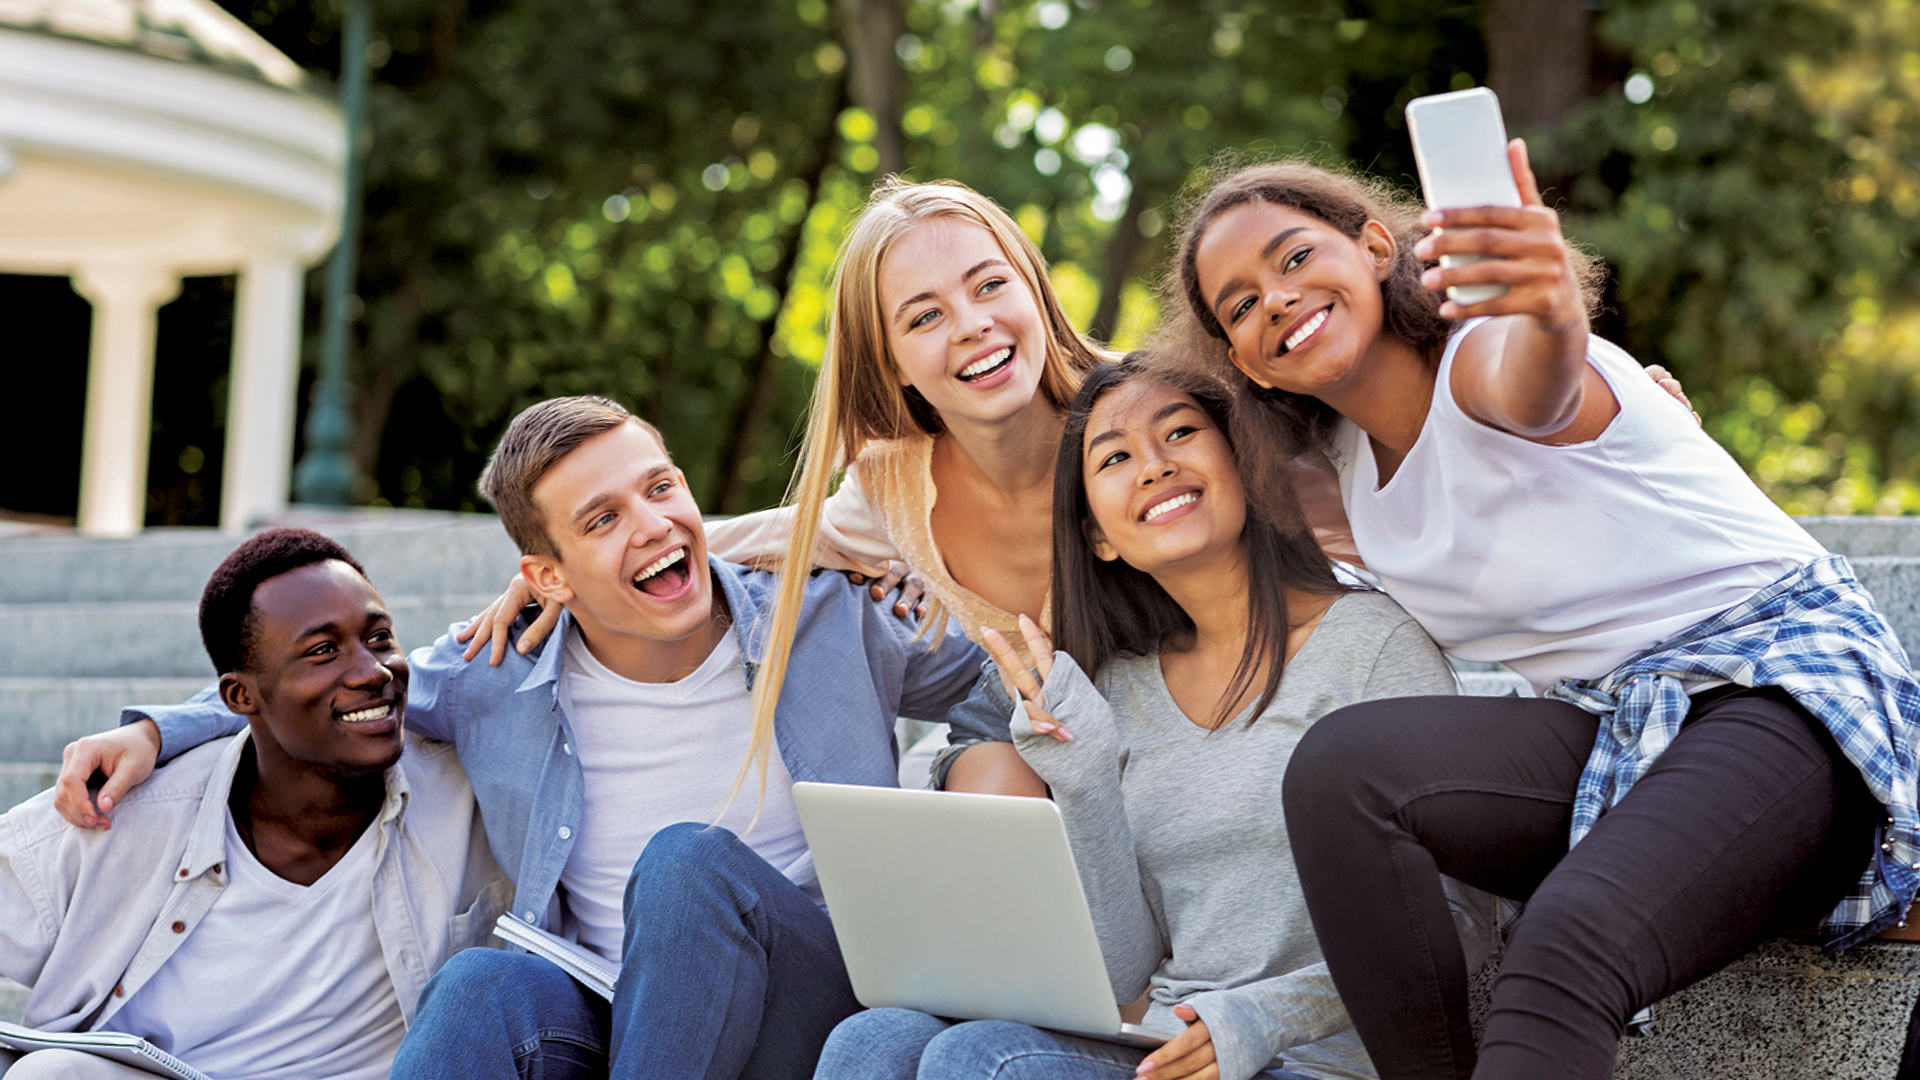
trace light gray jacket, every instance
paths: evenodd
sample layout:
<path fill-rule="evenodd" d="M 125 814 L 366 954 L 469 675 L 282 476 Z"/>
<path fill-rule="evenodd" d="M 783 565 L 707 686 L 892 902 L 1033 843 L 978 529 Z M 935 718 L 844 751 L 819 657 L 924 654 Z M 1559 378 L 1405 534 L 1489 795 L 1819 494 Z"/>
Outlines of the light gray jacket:
<path fill-rule="evenodd" d="M 110 832 L 75 829 L 56 813 L 50 790 L 0 816 L 0 974 L 32 987 L 23 1022 L 50 1031 L 92 1030 L 124 1006 L 192 932 L 225 889 L 225 827 L 228 797 L 249 733 L 243 732 L 184 753 L 135 789 L 115 808 Z M 511 886 L 490 855 L 474 796 L 451 745 L 410 736 L 401 761 L 386 772 L 386 799 L 376 822 L 374 889 L 368 905 L 404 1017 L 409 1024 L 424 985 L 453 952 L 488 941 L 494 921 L 511 899 Z"/>

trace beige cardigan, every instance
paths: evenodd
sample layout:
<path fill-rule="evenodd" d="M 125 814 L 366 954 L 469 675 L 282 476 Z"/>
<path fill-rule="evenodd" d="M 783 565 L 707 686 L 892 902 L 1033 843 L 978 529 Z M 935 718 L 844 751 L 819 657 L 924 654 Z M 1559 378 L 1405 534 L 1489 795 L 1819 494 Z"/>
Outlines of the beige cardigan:
<path fill-rule="evenodd" d="M 934 635 L 944 617 L 955 617 L 966 635 L 977 642 L 982 626 L 997 630 L 1024 653 L 1024 640 L 1018 629 L 1016 615 L 994 605 L 953 579 L 932 535 L 931 514 L 937 495 L 931 475 L 932 437 L 918 434 L 899 439 L 870 441 L 847 470 L 840 488 L 825 501 L 814 561 L 817 567 L 879 575 L 888 561 L 901 560 L 913 568 L 925 583 Z M 708 549 L 725 560 L 767 566 L 783 557 L 792 536 L 794 508 L 784 506 L 707 525 Z M 1051 597 L 1039 617 L 1043 626 L 1049 624 Z"/>

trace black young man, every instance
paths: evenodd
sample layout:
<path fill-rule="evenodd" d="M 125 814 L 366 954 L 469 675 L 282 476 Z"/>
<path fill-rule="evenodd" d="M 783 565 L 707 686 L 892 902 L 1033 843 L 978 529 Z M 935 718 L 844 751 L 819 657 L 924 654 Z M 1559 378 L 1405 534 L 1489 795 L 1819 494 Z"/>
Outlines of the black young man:
<path fill-rule="evenodd" d="M 382 601 L 357 562 L 336 542 L 308 530 L 274 529 L 247 539 L 213 574 L 201 599 L 200 628 L 224 705 L 247 720 L 248 730 L 183 754 L 118 804 L 110 832 L 73 830 L 55 812 L 50 791 L 0 817 L 0 973 L 32 986 L 24 1022 L 48 1031 L 114 1030 L 142 1036 L 216 1080 L 284 1080 L 319 1076 L 365 1080 L 384 1079 L 422 987 L 450 954 L 483 942 L 511 894 L 488 850 L 471 790 L 450 745 L 405 737 L 407 666 Z M 12 1063 L 7 1080 L 54 1077 L 140 1078 L 149 1074 L 69 1051 L 39 1051 Z"/>

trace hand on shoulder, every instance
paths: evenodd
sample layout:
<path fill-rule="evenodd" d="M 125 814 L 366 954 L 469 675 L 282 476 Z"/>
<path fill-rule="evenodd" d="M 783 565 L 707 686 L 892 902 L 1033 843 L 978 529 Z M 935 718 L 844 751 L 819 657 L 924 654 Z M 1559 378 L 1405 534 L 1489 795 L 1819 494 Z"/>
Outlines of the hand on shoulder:
<path fill-rule="evenodd" d="M 144 719 L 106 732 L 88 735 L 65 746 L 62 767 L 55 784 L 55 808 L 70 824 L 87 829 L 105 830 L 111 828 L 110 813 L 127 792 L 151 776 L 162 745 L 158 728 L 151 720 Z M 95 773 L 104 775 L 104 783 L 95 791 L 90 785 Z"/>

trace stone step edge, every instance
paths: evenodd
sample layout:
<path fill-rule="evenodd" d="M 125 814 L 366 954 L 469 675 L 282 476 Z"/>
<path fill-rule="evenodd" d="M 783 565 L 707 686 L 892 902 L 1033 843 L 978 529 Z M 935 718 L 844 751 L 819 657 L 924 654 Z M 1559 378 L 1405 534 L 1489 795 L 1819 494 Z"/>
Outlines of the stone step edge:
<path fill-rule="evenodd" d="M 19 692 L 67 690 L 90 691 L 109 690 L 136 684 L 194 684 L 196 688 L 206 685 L 211 679 L 204 677 L 159 674 L 154 675 L 106 676 L 0 676 L 0 692 L 14 691 Z"/>
<path fill-rule="evenodd" d="M 97 614 L 174 614 L 186 612 L 197 616 L 199 602 L 196 598 L 167 600 L 91 601 L 24 601 L 0 603 L 0 617 L 26 618 L 34 612 L 58 611 L 64 614 L 88 615 Z M 442 593 L 407 593 L 382 596 L 389 608 L 410 608 L 430 605 L 473 604 L 475 615 L 500 595 L 468 591 Z"/>

